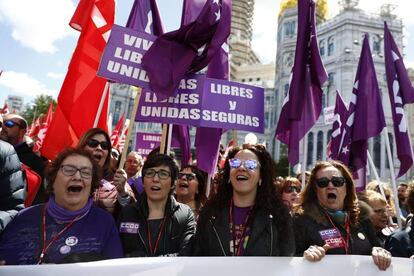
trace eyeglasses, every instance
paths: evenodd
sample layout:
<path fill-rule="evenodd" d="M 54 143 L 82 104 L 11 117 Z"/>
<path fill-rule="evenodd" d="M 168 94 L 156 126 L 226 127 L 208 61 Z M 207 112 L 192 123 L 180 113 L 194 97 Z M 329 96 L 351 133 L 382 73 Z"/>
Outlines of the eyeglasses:
<path fill-rule="evenodd" d="M 180 172 L 179 174 L 178 172 L 178 178 L 181 179 L 183 177 L 185 177 L 187 181 L 190 181 L 195 179 L 196 177 L 197 176 L 193 173 L 184 173 Z"/>
<path fill-rule="evenodd" d="M 233 158 L 229 160 L 229 164 L 232 169 L 236 169 L 242 166 L 247 169 L 250 170 L 254 171 L 260 165 L 259 161 L 250 159 L 246 160 L 242 160 L 235 158 Z"/>
<path fill-rule="evenodd" d="M 11 120 L 6 120 L 5 122 L 4 120 L 4 125 L 9 128 L 11 128 L 15 126 L 17 126 L 23 129 L 24 127 L 20 124 Z"/>
<path fill-rule="evenodd" d="M 88 141 L 87 139 L 86 145 L 87 145 L 92 148 L 97 148 L 99 144 L 103 150 L 108 150 L 110 146 L 108 142 L 107 141 L 103 141 L 101 142 L 97 140 L 93 139 L 89 139 Z"/>
<path fill-rule="evenodd" d="M 77 166 L 69 165 L 61 165 L 60 168 L 62 172 L 65 176 L 71 176 L 75 175 L 78 170 L 80 172 L 80 176 L 85 179 L 91 179 L 93 174 L 92 169 L 87 167 L 79 168 L 75 167 Z"/>
<path fill-rule="evenodd" d="M 158 171 L 157 171 L 153 169 L 147 169 L 144 173 L 144 177 L 152 178 L 156 176 L 154 175 L 158 175 L 159 179 L 160 179 L 164 180 L 169 178 L 171 175 L 169 171 L 161 169 Z"/>
<path fill-rule="evenodd" d="M 293 185 L 292 185 L 285 187 L 283 191 L 285 193 L 291 193 L 293 192 L 300 193 L 301 189 L 301 187 Z"/>
<path fill-rule="evenodd" d="M 345 183 L 345 179 L 344 177 L 340 177 L 334 176 L 330 179 L 329 179 L 325 177 L 317 179 L 315 181 L 318 187 L 319 186 L 320 188 L 324 188 L 328 186 L 330 181 L 335 187 L 342 187 Z"/>

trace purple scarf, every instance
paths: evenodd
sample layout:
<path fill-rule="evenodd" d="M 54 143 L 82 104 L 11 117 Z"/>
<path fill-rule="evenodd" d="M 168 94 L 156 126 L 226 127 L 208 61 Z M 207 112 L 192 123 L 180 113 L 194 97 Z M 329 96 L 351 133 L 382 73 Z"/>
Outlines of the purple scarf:
<path fill-rule="evenodd" d="M 93 202 L 92 198 L 89 198 L 85 206 L 81 209 L 77 211 L 70 211 L 65 209 L 56 203 L 54 195 L 51 195 L 47 204 L 47 210 L 48 214 L 54 218 L 56 220 L 60 222 L 65 222 L 63 223 L 69 222 L 73 220 L 77 217 L 79 216 L 79 219 L 83 217 L 88 213 L 91 208 L 93 204 Z"/>

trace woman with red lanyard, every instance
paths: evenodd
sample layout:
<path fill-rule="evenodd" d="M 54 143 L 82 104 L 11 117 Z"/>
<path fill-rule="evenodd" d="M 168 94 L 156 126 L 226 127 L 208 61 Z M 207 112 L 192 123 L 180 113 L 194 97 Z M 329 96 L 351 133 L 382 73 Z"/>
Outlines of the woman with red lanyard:
<path fill-rule="evenodd" d="M 273 181 L 275 174 L 272 158 L 263 146 L 246 144 L 240 147 L 235 147 L 229 152 L 220 181 L 217 194 L 209 201 L 201 211 L 198 222 L 193 255 L 202 256 L 290 256 L 294 254 L 294 240 L 291 217 L 279 194 L 276 193 Z"/>
<path fill-rule="evenodd" d="M 379 242 L 376 236 L 375 231 L 369 219 L 362 220 L 358 217 L 360 212 L 352 176 L 348 168 L 341 163 L 336 161 L 326 161 L 322 162 L 318 162 L 313 169 L 308 183 L 301 195 L 300 200 L 300 205 L 295 209 L 294 226 L 297 255 L 303 255 L 308 261 L 320 261 L 326 254 L 367 255 L 372 255 L 375 264 L 382 270 L 387 269 L 391 263 L 391 256 L 389 252 L 379 247 Z"/>
<path fill-rule="evenodd" d="M 93 204 L 92 195 L 99 184 L 100 170 L 89 153 L 81 149 L 68 148 L 59 154 L 48 168 L 46 178 L 48 182 L 46 190 L 50 195 L 47 203 L 30 207 L 21 211 L 7 226 L 0 239 L 0 260 L 4 260 L 7 265 L 54 263 L 64 263 L 99 260 L 122 257 L 122 248 L 114 220 L 110 214 Z"/>
<path fill-rule="evenodd" d="M 121 239 L 123 246 L 125 257 L 152 256 L 165 256 L 188 255 L 191 253 L 191 248 L 190 243 L 195 230 L 195 222 L 193 213 L 188 205 L 178 203 L 172 195 L 177 177 L 178 173 L 178 168 L 175 162 L 170 156 L 163 154 L 154 154 L 149 156 L 144 165 L 142 171 L 144 191 L 137 202 L 123 208 L 118 219 L 119 229 Z"/>

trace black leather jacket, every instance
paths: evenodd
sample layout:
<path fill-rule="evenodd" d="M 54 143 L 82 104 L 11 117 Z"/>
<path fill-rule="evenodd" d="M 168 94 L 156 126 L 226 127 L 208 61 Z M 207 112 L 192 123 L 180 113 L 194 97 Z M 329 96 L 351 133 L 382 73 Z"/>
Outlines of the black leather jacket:
<path fill-rule="evenodd" d="M 287 230 L 280 234 L 274 218 L 270 213 L 263 210 L 258 210 L 254 215 L 251 226 L 251 232 L 247 246 L 244 252 L 244 256 L 292 256 L 295 251 L 295 246 L 292 222 L 289 215 L 285 228 Z M 206 225 L 198 225 L 193 251 L 193 255 L 198 256 L 231 256 L 230 250 L 229 207 L 222 209 L 216 216 L 211 216 L 208 218 L 201 218 L 206 214 L 201 213 L 199 221 L 206 221 Z"/>
<path fill-rule="evenodd" d="M 155 256 L 167 255 L 172 256 L 177 255 L 186 256 L 191 254 L 191 244 L 193 236 L 195 232 L 195 222 L 193 212 L 187 205 L 178 203 L 171 195 L 166 203 L 165 212 L 166 219 L 164 228 L 162 232 Z M 147 219 L 149 213 L 146 196 L 143 194 L 136 203 L 130 205 L 123 208 L 118 219 L 118 228 L 120 235 L 125 257 L 154 256 L 148 249 Z M 131 225 L 137 227 L 130 233 L 126 233 L 125 229 Z"/>

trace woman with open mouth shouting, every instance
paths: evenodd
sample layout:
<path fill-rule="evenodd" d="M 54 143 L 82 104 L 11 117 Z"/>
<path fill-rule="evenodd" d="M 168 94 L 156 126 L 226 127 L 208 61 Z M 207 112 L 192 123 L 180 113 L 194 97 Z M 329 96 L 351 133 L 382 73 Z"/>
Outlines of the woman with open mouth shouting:
<path fill-rule="evenodd" d="M 359 216 L 360 212 L 352 175 L 346 166 L 339 162 L 335 161 L 323 161 L 316 164 L 311 173 L 309 181 L 301 195 L 300 200 L 300 205 L 295 211 L 294 226 L 297 255 L 303 255 L 306 260 L 313 261 L 319 261 L 327 254 L 366 255 L 372 255 L 374 262 L 380 270 L 385 270 L 391 265 L 391 253 L 380 247 L 373 227 L 369 219 L 362 220 Z"/>
<path fill-rule="evenodd" d="M 203 172 L 193 165 L 187 165 L 182 167 L 180 172 L 178 174 L 177 184 L 175 190 L 176 198 L 178 202 L 183 203 L 187 205 L 191 208 L 194 213 L 197 221 L 200 210 L 207 200 L 206 193 L 206 184 L 207 174 Z"/>
<path fill-rule="evenodd" d="M 118 222 L 120 235 L 124 251 L 125 257 L 164 256 L 191 255 L 191 250 L 190 242 L 195 231 L 195 222 L 193 213 L 189 206 L 177 202 L 172 195 L 178 172 L 178 168 L 174 160 L 168 155 L 158 153 L 150 155 L 144 164 L 142 171 L 144 190 L 138 201 L 134 204 L 129 205 L 122 209 Z"/>
<path fill-rule="evenodd" d="M 48 183 L 46 190 L 50 195 L 47 203 L 33 206 L 23 210 L 8 224 L 0 239 L 0 260 L 4 260 L 7 265 L 54 263 L 67 263 L 98 260 L 122 257 L 122 247 L 113 217 L 105 211 L 93 204 L 92 193 L 99 184 L 100 170 L 93 160 L 89 153 L 81 149 L 68 148 L 59 154 L 55 160 L 48 166 L 46 177 Z"/>
<path fill-rule="evenodd" d="M 201 211 L 197 226 L 194 249 L 194 255 L 201 256 L 290 256 L 294 254 L 294 240 L 291 217 L 288 210 L 275 190 L 273 183 L 275 176 L 271 157 L 263 145 L 254 145 L 246 144 L 240 147 L 233 148 L 229 153 L 226 159 L 222 176 L 219 184 L 217 193 L 205 206 Z"/>
<path fill-rule="evenodd" d="M 80 139 L 77 147 L 85 150 L 90 153 L 99 166 L 103 171 L 104 178 L 100 179 L 100 183 L 94 195 L 94 202 L 99 206 L 105 209 L 112 214 L 116 219 L 123 206 L 125 206 L 135 201 L 134 195 L 130 185 L 126 185 L 127 175 L 123 169 L 118 169 L 113 176 L 113 181 L 107 181 L 104 177 L 110 174 L 111 168 L 111 149 L 112 149 L 110 137 L 105 131 L 99 128 L 92 128 L 83 134 Z"/>

